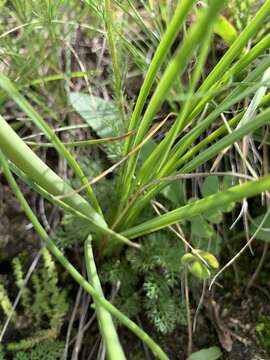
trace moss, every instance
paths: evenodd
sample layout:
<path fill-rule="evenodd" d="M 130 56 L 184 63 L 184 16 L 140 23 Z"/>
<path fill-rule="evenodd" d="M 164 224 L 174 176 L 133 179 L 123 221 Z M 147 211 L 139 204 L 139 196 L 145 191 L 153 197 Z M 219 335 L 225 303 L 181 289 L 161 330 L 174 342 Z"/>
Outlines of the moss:
<path fill-rule="evenodd" d="M 260 345 L 263 347 L 266 352 L 270 355 L 270 320 L 265 316 L 260 316 L 258 320 L 258 324 L 256 326 L 256 331 Z"/>

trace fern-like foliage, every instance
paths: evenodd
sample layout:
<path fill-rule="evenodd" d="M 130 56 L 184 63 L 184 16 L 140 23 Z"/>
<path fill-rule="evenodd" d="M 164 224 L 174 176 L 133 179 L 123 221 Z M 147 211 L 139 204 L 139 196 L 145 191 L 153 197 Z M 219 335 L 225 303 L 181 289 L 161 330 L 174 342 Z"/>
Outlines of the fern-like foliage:
<path fill-rule="evenodd" d="M 31 351 L 21 351 L 17 353 L 14 359 L 15 360 L 60 360 L 62 357 L 64 350 L 64 343 L 60 341 L 49 341 L 51 342 L 47 342 L 36 345 Z"/>
<path fill-rule="evenodd" d="M 66 213 L 61 221 L 61 225 L 57 228 L 56 233 L 56 241 L 60 247 L 64 249 L 66 248 L 70 248 L 73 246 L 81 244 L 86 239 L 90 232 L 90 227 L 88 222 L 71 214 Z"/>
<path fill-rule="evenodd" d="M 160 333 L 167 334 L 172 333 L 177 324 L 185 324 L 185 311 L 182 305 L 181 298 L 181 275 L 183 269 L 180 262 L 181 256 L 184 250 L 182 244 L 169 233 L 164 230 L 162 233 L 149 235 L 143 240 L 143 251 L 139 252 L 133 249 L 128 249 L 124 255 L 120 259 L 115 262 L 109 261 L 104 265 L 102 273 L 102 278 L 106 281 L 112 284 L 119 282 L 120 288 L 116 301 L 116 305 L 123 311 L 131 317 L 135 317 L 142 313 L 146 313 L 149 320 Z"/>

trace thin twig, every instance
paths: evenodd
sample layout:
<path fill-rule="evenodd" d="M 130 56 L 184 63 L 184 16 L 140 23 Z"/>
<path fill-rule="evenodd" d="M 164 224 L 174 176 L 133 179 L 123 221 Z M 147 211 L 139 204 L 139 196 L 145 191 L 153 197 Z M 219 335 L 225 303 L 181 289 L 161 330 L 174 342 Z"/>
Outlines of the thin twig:
<path fill-rule="evenodd" d="M 62 359 L 63 360 L 67 360 L 68 353 L 68 349 L 70 344 L 70 339 L 72 330 L 79 304 L 81 299 L 82 291 L 82 287 L 79 287 L 76 297 L 75 303 L 74 306 L 71 317 L 70 318 L 69 325 L 67 331 L 65 346 L 64 353 Z"/>

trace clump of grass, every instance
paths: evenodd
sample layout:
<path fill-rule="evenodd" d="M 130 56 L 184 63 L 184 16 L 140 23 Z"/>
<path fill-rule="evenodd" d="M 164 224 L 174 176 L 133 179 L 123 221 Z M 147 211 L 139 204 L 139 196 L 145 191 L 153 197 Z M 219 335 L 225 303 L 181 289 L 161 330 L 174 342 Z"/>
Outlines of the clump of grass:
<path fill-rule="evenodd" d="M 125 359 L 125 355 L 112 319 L 113 315 L 147 344 L 159 359 L 169 359 L 162 349 L 138 326 L 105 299 L 96 267 L 91 240 L 96 241 L 99 257 L 118 255 L 124 244 L 134 248 L 140 254 L 146 254 L 148 246 L 139 240 L 146 235 L 167 228 L 175 233 L 187 252 L 191 250 L 193 256 L 197 256 L 196 262 L 210 279 L 215 271 L 204 258 L 214 255 L 203 248 L 196 249 L 195 241 L 188 236 L 189 223 L 196 215 L 208 230 L 213 230 L 208 221 L 219 223 L 216 215 L 233 208 L 235 203 L 268 191 L 270 187 L 270 175 L 262 176 L 251 168 L 250 159 L 238 146 L 238 142 L 244 142 L 250 134 L 267 126 L 270 114 L 268 89 L 270 60 L 264 57 L 270 46 L 270 37 L 261 32 L 270 13 L 270 0 L 265 1 L 251 20 L 241 27 L 241 32 L 211 69 L 206 71 L 214 33 L 222 34 L 216 26 L 231 26 L 226 21 L 220 22 L 220 15 L 228 2 L 209 1 L 198 11 L 197 2 L 186 0 L 179 2 L 171 15 L 170 7 L 162 6 L 155 7 L 151 1 L 143 2 L 148 14 L 160 13 L 163 21 L 155 21 L 154 16 L 150 19 L 157 34 L 149 33 L 144 19 L 131 0 L 128 4 L 105 2 L 104 7 L 90 0 L 85 3 L 85 11 L 91 9 L 100 23 L 104 15 L 103 27 L 112 64 L 109 88 L 114 92 L 116 128 L 125 135 L 120 147 L 122 159 L 112 158 L 105 147 L 104 171 L 98 176 L 89 180 L 77 158 L 78 153 L 69 149 L 70 143 L 63 141 L 43 117 L 52 113 L 45 107 L 33 107 L 31 103 L 40 104 L 36 96 L 11 81 L 12 74 L 0 75 L 0 85 L 3 95 L 3 102 L 10 98 L 47 139 L 80 183 L 79 188 L 72 187 L 66 176 L 60 176 L 47 165 L 22 139 L 4 118 L 0 117 L 0 162 L 5 175 L 26 214 L 41 238 L 72 277 L 93 297 L 100 329 L 109 358 Z M 85 245 L 84 250 L 88 281 L 73 267 L 51 239 L 26 201 L 16 182 L 13 172 L 39 194 L 67 213 L 89 224 L 89 232 L 84 234 Z M 76 92 L 81 102 L 79 106 L 74 100 L 73 84 L 66 78 L 62 90 L 72 105 L 97 135 L 103 136 L 104 124 L 108 141 L 118 136 L 107 129 L 103 121 L 107 109 L 112 109 L 111 101 L 103 101 L 92 94 L 91 85 L 79 56 L 72 46 L 67 46 L 65 61 L 69 70 L 72 55 L 80 65 L 89 95 Z M 125 76 L 128 72 L 129 63 L 121 64 L 125 48 L 133 54 L 134 65 L 147 69 L 137 99 L 129 103 L 125 88 Z M 61 21 L 55 17 L 59 13 L 60 3 L 51 4 L 47 2 L 35 14 L 47 22 L 37 21 L 42 28 L 46 25 L 48 41 L 57 46 Z M 151 49 L 155 48 L 150 64 L 146 68 L 142 60 L 142 52 L 138 51 L 139 35 L 132 44 L 124 34 L 129 29 L 122 30 L 130 19 L 136 23 L 149 38 Z M 112 173 L 114 177 L 112 193 L 113 203 L 102 202 L 94 186 Z M 164 197 L 165 189 L 172 191 L 175 181 L 185 188 L 185 196 L 178 202 L 172 201 L 167 209 Z M 226 171 L 215 171 L 217 188 L 213 191 L 204 191 L 204 187 L 198 179 L 213 175 L 214 170 L 222 166 Z M 144 287 L 146 295 L 151 300 L 161 297 L 154 294 L 155 275 L 150 267 L 148 280 Z M 153 137 L 171 116 L 171 125 L 158 142 Z M 157 322 L 161 329 L 172 325 L 169 320 L 165 326 L 162 317 L 153 311 L 152 321 Z M 233 162 L 228 154 L 235 156 L 234 146 L 238 155 L 237 172 L 231 170 Z M 225 179 L 229 172 L 236 180 L 225 188 Z M 124 23 L 115 23 L 116 14 L 121 14 Z M 133 255 L 128 260 L 140 263 L 140 256 Z M 103 116 L 89 117 L 88 110 L 95 115 L 99 114 L 102 106 Z M 14 2 L 16 11 L 20 14 L 18 6 L 21 2 Z M 188 307 L 188 292 L 185 290 L 185 300 Z M 48 48 L 40 56 L 45 59 L 47 55 Z M 246 47 L 252 43 L 250 51 L 246 54 Z M 209 216 L 207 220 L 199 218 L 203 214 Z M 147 154 L 146 146 L 150 146 L 151 152 Z M 168 25 L 164 31 L 162 27 L 164 22 Z M 165 119 L 157 124 L 158 117 Z M 186 290 L 188 277 L 186 273 L 185 280 Z M 102 54 L 97 63 L 104 60 Z M 170 113 L 163 113 L 169 107 Z M 190 317 L 188 323 L 190 338 Z M 166 241 L 163 237 L 158 242 Z"/>

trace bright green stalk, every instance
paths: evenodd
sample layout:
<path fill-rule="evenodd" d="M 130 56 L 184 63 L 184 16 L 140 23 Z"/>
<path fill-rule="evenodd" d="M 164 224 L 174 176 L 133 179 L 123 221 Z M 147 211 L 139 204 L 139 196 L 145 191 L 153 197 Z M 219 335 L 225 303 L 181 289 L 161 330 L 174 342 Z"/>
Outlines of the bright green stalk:
<path fill-rule="evenodd" d="M 147 98 L 155 80 L 158 72 L 164 61 L 169 51 L 171 46 L 180 30 L 183 23 L 194 2 L 193 0 L 182 0 L 178 5 L 175 11 L 174 17 L 172 19 L 157 49 L 147 72 L 138 97 L 135 108 L 130 121 L 129 130 L 133 130 L 137 127 L 139 120 L 141 114 Z M 125 155 L 130 151 L 131 139 L 127 139 L 125 146 Z"/>
<path fill-rule="evenodd" d="M 228 133 L 227 126 L 224 124 L 214 131 L 184 154 L 179 160 L 174 163 L 174 169 L 178 168 L 184 164 L 204 147 L 209 144 L 216 140 L 219 136 Z M 234 126 L 239 123 L 243 116 L 245 112 L 246 111 L 243 111 L 233 118 L 227 121 L 229 126 Z M 263 107 L 269 100 L 270 96 L 270 93 L 262 98 L 259 107 Z"/>
<path fill-rule="evenodd" d="M 213 133 L 209 135 L 198 144 L 193 147 L 185 154 L 181 158 L 181 156 L 192 143 L 218 118 L 220 114 L 228 109 L 235 104 L 254 93 L 259 88 L 262 86 L 262 82 L 256 82 L 258 77 L 267 69 L 270 63 L 270 59 L 265 59 L 243 81 L 234 91 L 223 100 L 223 102 L 202 121 L 200 122 L 193 128 L 176 144 L 168 161 L 163 167 L 157 177 L 160 178 L 174 174 L 178 168 L 193 156 L 199 150 L 205 145 L 216 139 L 221 134 L 227 129 L 223 126 Z M 120 223 L 121 230 L 134 221 L 134 220 L 140 212 L 159 191 L 167 185 L 165 183 L 160 185 L 154 185 L 146 191 L 146 193 L 135 202 L 125 219 L 123 223 Z M 260 106 L 262 107 L 268 105 L 270 97 L 270 93 L 262 99 Z M 235 119 L 230 119 L 230 124 L 237 123 L 241 118 L 242 114 L 238 114 Z M 255 85 L 251 86 L 249 85 L 255 81 Z"/>
<path fill-rule="evenodd" d="M 229 67 L 232 62 L 241 52 L 247 43 L 251 38 L 255 36 L 259 29 L 263 24 L 264 20 L 270 15 L 270 0 L 266 0 L 265 2 L 254 17 L 247 26 L 241 33 L 219 62 L 211 72 L 203 83 L 198 91 L 203 92 L 207 91 L 223 74 L 225 70 Z M 269 38 L 267 38 L 267 43 L 269 47 Z M 249 59 L 248 54 L 247 56 L 246 63 Z M 258 48 L 255 49 L 258 50 Z"/>
<path fill-rule="evenodd" d="M 261 54 L 265 52 L 265 50 L 268 50 L 270 46 L 270 34 L 266 36 L 261 40 L 244 56 L 236 63 L 233 66 L 229 72 L 228 77 L 231 73 L 233 75 L 231 76 L 236 76 L 241 73 L 241 71 L 245 70 L 250 63 L 254 60 L 258 58 Z"/>
<path fill-rule="evenodd" d="M 151 337 L 142 330 L 138 325 L 128 318 L 109 302 L 97 292 L 73 266 L 56 246 L 42 226 L 26 201 L 8 167 L 7 161 L 0 151 L 0 163 L 7 179 L 22 208 L 34 227 L 39 236 L 46 244 L 50 252 L 52 253 L 65 269 L 82 288 L 97 301 L 108 311 L 124 325 L 128 328 L 149 347 L 157 358 L 161 360 L 170 360 L 167 356 L 159 346 L 159 345 L 154 342 Z"/>
<path fill-rule="evenodd" d="M 107 226 L 104 220 L 91 206 L 87 201 L 78 194 L 61 178 L 55 173 L 31 150 L 8 124 L 2 116 L 0 116 L 0 147 L 6 157 L 10 160 L 36 183 L 54 196 L 67 195 L 64 200 L 67 204 L 79 210 L 91 219 L 93 223 L 105 229 Z"/>
<path fill-rule="evenodd" d="M 111 316 L 109 312 L 94 298 L 96 312 L 100 330 L 106 348 L 107 356 L 109 360 L 119 359 L 120 360 L 125 360 L 126 358 L 119 339 Z M 85 260 L 88 277 L 89 282 L 100 296 L 104 299 L 104 296 L 101 285 L 98 275 L 95 263 L 94 258 L 92 247 L 92 237 L 90 234 L 85 242 L 84 248 Z"/>
<path fill-rule="evenodd" d="M 183 74 L 188 62 L 194 51 L 199 45 L 203 33 L 209 31 L 213 20 L 219 12 L 225 2 L 212 1 L 211 4 L 204 14 L 197 23 L 194 24 L 184 41 L 179 47 L 174 58 L 172 59 L 160 81 L 154 94 L 151 99 L 137 132 L 136 135 L 133 146 L 137 146 L 143 139 L 148 130 L 151 123 L 156 113 L 162 105 L 168 92 L 177 78 L 180 78 L 181 74 Z M 124 180 L 120 207 L 121 209 L 121 203 L 125 203 L 128 197 L 129 190 L 139 154 L 138 153 L 129 160 L 127 174 Z"/>
<path fill-rule="evenodd" d="M 53 196 L 64 196 L 63 201 L 65 203 L 72 208 L 88 217 L 94 230 L 104 234 L 111 235 L 121 241 L 130 244 L 129 240 L 114 232 L 110 229 L 108 227 L 102 216 L 96 212 L 86 200 L 72 189 L 64 180 L 55 173 L 29 148 L 6 122 L 3 117 L 0 116 L 0 148 L 7 158 L 10 160 L 32 180 Z"/>
<path fill-rule="evenodd" d="M 226 126 L 227 125 L 222 125 L 197 144 L 194 146 L 188 151 L 176 162 L 175 163 L 175 168 L 178 168 L 184 164 L 204 147 L 209 144 L 216 140 L 219 136 L 227 133 L 228 132 Z M 228 124 L 231 126 L 238 124 L 242 117 L 244 113 L 244 111 L 239 114 L 233 118 L 228 121 Z"/>
<path fill-rule="evenodd" d="M 194 110 L 188 118 L 186 122 L 187 124 L 194 119 L 203 109 L 207 102 L 211 102 L 209 101 L 216 96 L 218 92 L 220 87 L 222 88 L 225 84 L 237 78 L 242 76 L 248 66 L 253 60 L 257 59 L 260 55 L 264 53 L 265 50 L 269 49 L 270 43 L 270 35 L 267 35 L 246 54 L 226 72 L 224 76 L 208 91 L 200 96 L 199 89 L 197 92 L 198 98 L 204 98 L 200 101 L 200 105 L 196 106 L 196 111 Z M 202 96 L 205 94 L 206 96 Z"/>
<path fill-rule="evenodd" d="M 87 194 L 96 211 L 102 215 L 102 212 L 100 208 L 94 192 L 90 185 L 88 184 L 88 180 L 77 162 L 69 151 L 52 130 L 48 124 L 44 120 L 34 109 L 22 95 L 18 91 L 12 83 L 7 77 L 0 73 L 0 86 L 18 105 L 32 120 L 35 124 L 54 145 L 57 150 L 68 162 L 86 189 Z"/>
<path fill-rule="evenodd" d="M 58 73 L 56 74 L 43 77 L 33 80 L 24 86 L 22 88 L 27 87 L 39 85 L 49 82 L 52 82 L 62 80 L 77 78 L 81 78 L 85 76 L 95 75 L 98 72 L 94 71 L 77 71 L 79 72 L 62 73 Z"/>
<path fill-rule="evenodd" d="M 69 205 L 65 202 L 52 195 L 40 186 L 35 183 L 15 165 L 12 163 L 9 164 L 11 170 L 23 181 L 34 190 L 38 193 L 44 198 L 49 201 L 56 206 L 73 215 L 78 217 L 78 218 L 82 219 L 92 225 L 92 221 L 88 216 L 74 208 Z M 110 236 L 130 246 L 138 248 L 140 246 L 132 242 L 118 233 L 115 233 L 112 229 L 106 228 L 105 234 Z M 106 251 L 110 252 L 112 246 L 116 245 L 111 240 L 106 247 L 105 253 Z"/>
<path fill-rule="evenodd" d="M 232 187 L 229 189 L 204 198 L 200 200 L 192 202 L 192 203 L 177 209 L 133 227 L 122 232 L 123 235 L 130 238 L 134 238 L 153 232 L 195 216 L 204 212 L 227 204 L 233 202 L 241 201 L 242 199 L 252 197 L 270 189 L 270 175 L 260 178 L 259 180 L 247 182 L 243 184 Z"/>
<path fill-rule="evenodd" d="M 137 183 L 141 186 L 145 184 L 153 178 L 154 178 L 157 172 L 162 168 L 168 157 L 168 155 L 178 135 L 183 127 L 186 118 L 191 110 L 191 100 L 198 82 L 202 74 L 205 63 L 209 50 L 209 44 L 212 38 L 212 32 L 210 31 L 205 33 L 205 39 L 202 39 L 203 41 L 200 51 L 198 55 L 198 62 L 192 75 L 191 83 L 190 88 L 185 101 L 181 106 L 181 110 L 174 123 L 172 127 L 166 135 L 164 140 L 159 144 L 156 147 L 152 153 L 149 157 L 144 163 L 137 177 Z"/>

